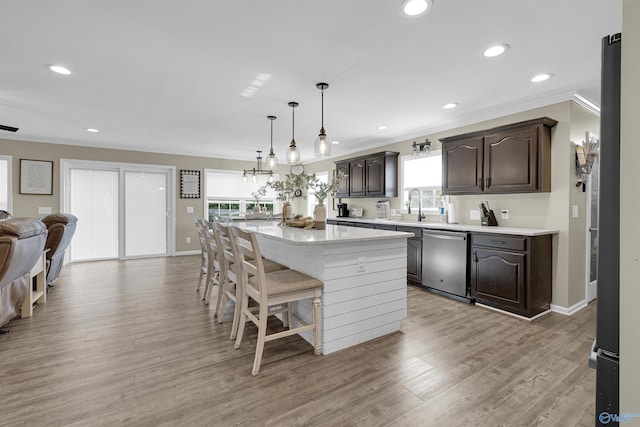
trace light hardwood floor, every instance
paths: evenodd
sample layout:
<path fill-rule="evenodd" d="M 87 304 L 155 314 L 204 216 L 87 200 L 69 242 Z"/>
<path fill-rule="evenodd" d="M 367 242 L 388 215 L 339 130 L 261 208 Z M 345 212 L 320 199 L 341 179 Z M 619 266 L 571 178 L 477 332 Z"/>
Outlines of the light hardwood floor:
<path fill-rule="evenodd" d="M 6 325 L 12 332 L 0 336 L 0 425 L 56 426 L 143 425 L 277 426 L 383 426 L 556 426 L 593 425 L 595 372 L 587 367 L 588 350 L 595 333 L 595 304 L 570 317 L 552 313 L 536 321 L 529 322 L 427 293 L 410 285 L 408 289 L 409 312 L 401 331 L 327 356 L 314 356 L 311 346 L 296 335 L 266 344 L 260 375 L 251 377 L 256 335 L 254 327 L 248 325 L 242 347 L 235 351 L 229 337 L 230 323 L 217 323 L 195 289 L 200 257 L 192 256 L 116 262 L 110 261 L 66 265 L 46 303 L 37 307 L 32 318 L 16 319 Z M 274 319 L 270 327 L 281 327 Z"/>

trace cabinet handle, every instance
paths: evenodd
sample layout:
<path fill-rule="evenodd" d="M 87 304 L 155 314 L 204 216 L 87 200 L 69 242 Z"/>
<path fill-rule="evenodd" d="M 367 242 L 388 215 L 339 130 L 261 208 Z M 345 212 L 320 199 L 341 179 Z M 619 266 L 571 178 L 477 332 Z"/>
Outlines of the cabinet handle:
<path fill-rule="evenodd" d="M 488 176 L 485 180 L 485 188 L 489 188 L 491 184 L 491 178 L 489 177 Z"/>
<path fill-rule="evenodd" d="M 482 186 L 482 178 L 480 177 L 478 178 L 477 179 L 477 187 L 481 188 Z"/>
<path fill-rule="evenodd" d="M 504 241 L 497 240 L 492 240 L 492 243 L 503 244 L 507 243 Z"/>
<path fill-rule="evenodd" d="M 478 263 L 478 260 L 477 253 L 475 250 L 473 253 L 474 262 L 477 263 Z"/>

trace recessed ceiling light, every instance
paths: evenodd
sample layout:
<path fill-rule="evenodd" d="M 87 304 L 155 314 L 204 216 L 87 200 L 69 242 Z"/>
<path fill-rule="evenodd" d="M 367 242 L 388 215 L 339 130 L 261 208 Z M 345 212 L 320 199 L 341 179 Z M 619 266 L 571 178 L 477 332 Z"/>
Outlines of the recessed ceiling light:
<path fill-rule="evenodd" d="M 73 72 L 64 66 L 52 64 L 49 64 L 45 65 L 48 69 L 56 73 L 64 75 L 69 75 L 73 74 Z"/>
<path fill-rule="evenodd" d="M 98 133 L 99 131 L 98 129 L 92 128 L 86 128 L 86 131 L 89 132 L 94 133 Z"/>
<path fill-rule="evenodd" d="M 401 13 L 406 16 L 411 17 L 415 17 L 423 15 L 431 9 L 432 5 L 432 0 L 404 0 L 401 5 Z"/>
<path fill-rule="evenodd" d="M 387 128 L 387 126 L 381 125 L 376 128 L 379 130 L 386 130 Z"/>
<path fill-rule="evenodd" d="M 451 109 L 455 108 L 460 104 L 456 103 L 448 103 L 443 105 L 443 108 L 447 109 Z"/>
<path fill-rule="evenodd" d="M 530 80 L 531 82 L 536 83 L 541 82 L 547 80 L 551 77 L 552 77 L 552 74 L 548 73 L 543 73 L 535 76 Z"/>
<path fill-rule="evenodd" d="M 503 54 L 509 49 L 509 45 L 505 44 L 498 44 L 489 47 L 483 52 L 483 56 L 486 57 L 495 57 Z"/>

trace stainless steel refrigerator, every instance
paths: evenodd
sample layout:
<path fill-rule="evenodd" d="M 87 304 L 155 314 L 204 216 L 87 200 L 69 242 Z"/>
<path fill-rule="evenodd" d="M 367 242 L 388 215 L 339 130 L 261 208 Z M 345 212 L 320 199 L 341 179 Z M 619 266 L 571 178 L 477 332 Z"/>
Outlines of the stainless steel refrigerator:
<path fill-rule="evenodd" d="M 596 367 L 596 425 L 618 426 L 619 404 L 619 305 L 620 273 L 619 269 L 620 249 L 620 94 L 621 68 L 621 33 L 602 38 L 602 79 L 601 90 L 599 199 L 598 210 L 597 301 L 597 317 L 596 338 L 590 363 Z"/>

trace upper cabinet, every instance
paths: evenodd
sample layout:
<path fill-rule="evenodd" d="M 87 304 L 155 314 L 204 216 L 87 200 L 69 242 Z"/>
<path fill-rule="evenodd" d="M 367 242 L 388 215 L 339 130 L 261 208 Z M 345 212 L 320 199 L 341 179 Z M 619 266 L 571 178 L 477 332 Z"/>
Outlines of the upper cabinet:
<path fill-rule="evenodd" d="M 371 197 L 397 197 L 397 191 L 398 170 L 397 161 L 399 152 L 383 152 L 336 162 L 336 170 L 341 171 L 345 173 L 345 179 L 338 190 L 336 197 L 354 198 Z"/>
<path fill-rule="evenodd" d="M 510 193 L 545 192 L 551 191 L 551 128 L 557 124 L 555 120 L 545 117 L 500 127 L 441 139 L 442 145 L 443 177 L 443 194 Z"/>

